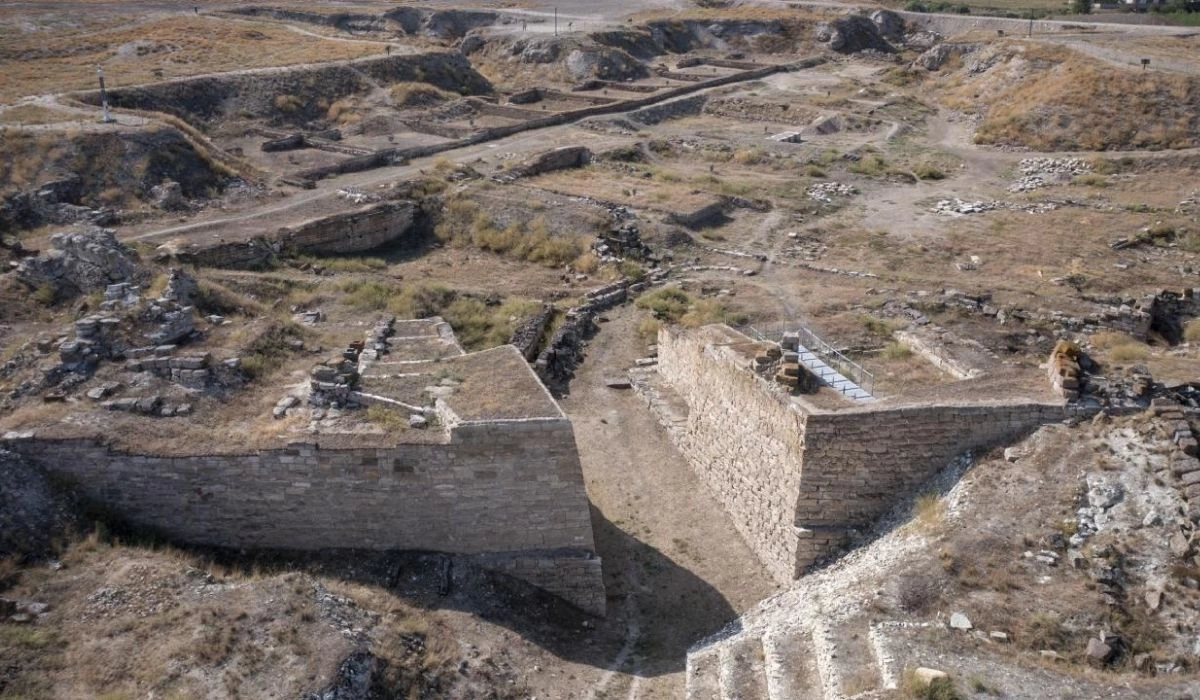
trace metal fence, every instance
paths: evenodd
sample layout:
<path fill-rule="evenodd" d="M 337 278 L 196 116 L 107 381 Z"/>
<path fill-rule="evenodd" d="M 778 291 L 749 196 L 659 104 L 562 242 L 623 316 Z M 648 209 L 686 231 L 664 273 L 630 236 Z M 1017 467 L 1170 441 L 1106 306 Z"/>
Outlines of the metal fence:
<path fill-rule="evenodd" d="M 873 374 L 825 341 L 808 328 L 797 324 L 774 324 L 770 326 L 745 326 L 739 329 L 762 341 L 779 343 L 785 333 L 794 333 L 798 335 L 800 345 L 817 355 L 821 360 L 851 381 L 868 394 L 874 395 L 875 378 Z M 828 385 L 827 377 L 820 377 Z M 842 388 L 842 393 L 846 393 L 847 388 Z"/>

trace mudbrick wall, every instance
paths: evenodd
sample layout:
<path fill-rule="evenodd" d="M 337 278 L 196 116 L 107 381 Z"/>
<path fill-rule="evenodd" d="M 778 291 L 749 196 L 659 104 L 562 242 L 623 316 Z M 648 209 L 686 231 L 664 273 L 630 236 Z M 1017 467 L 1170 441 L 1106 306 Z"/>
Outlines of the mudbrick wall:
<path fill-rule="evenodd" d="M 1065 418 L 1069 411 L 1062 403 L 1006 402 L 876 408 L 865 406 L 833 411 L 818 410 L 790 400 L 752 372 L 740 350 L 754 341 L 726 327 L 710 327 L 696 331 L 662 330 L 658 344 L 658 373 L 687 406 L 686 429 L 671 434 L 692 466 L 729 513 L 735 525 L 779 582 L 790 581 L 837 546 L 850 531 L 864 528 L 960 454 L 1004 442 L 1045 423 Z"/>
<path fill-rule="evenodd" d="M 565 417 L 461 423 L 447 431 L 448 441 L 441 444 L 402 444 L 387 448 L 329 449 L 310 442 L 250 453 L 175 455 L 121 453 L 94 439 L 52 440 L 29 435 L 9 436 L 2 444 L 55 475 L 76 485 L 81 495 L 108 508 L 135 525 L 149 528 L 180 542 L 231 547 L 297 549 L 431 550 L 473 555 L 480 564 L 519 577 L 595 614 L 604 614 L 605 601 L 600 560 L 595 553 L 588 506 L 571 423 Z"/>

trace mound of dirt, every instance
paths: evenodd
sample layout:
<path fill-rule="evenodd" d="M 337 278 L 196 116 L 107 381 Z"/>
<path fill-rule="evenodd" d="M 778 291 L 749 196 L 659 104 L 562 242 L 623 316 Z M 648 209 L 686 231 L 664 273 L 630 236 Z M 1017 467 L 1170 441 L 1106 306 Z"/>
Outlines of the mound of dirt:
<path fill-rule="evenodd" d="M 1040 151 L 1078 150 L 1179 149 L 1200 146 L 1200 77 L 1143 71 L 1109 65 L 1066 49 L 1009 43 L 970 54 L 961 70 L 952 73 L 948 83 L 953 86 L 945 99 L 952 106 L 980 111 L 984 117 L 974 137 L 980 143 L 1029 147 Z"/>
<path fill-rule="evenodd" d="M 497 13 L 480 10 L 434 10 L 412 7 L 399 7 L 381 14 L 351 13 L 325 13 L 268 7 L 247 7 L 228 10 L 231 14 L 313 24 L 356 33 L 369 32 L 428 37 L 438 39 L 454 39 L 461 38 L 474 29 L 510 21 Z"/>
<path fill-rule="evenodd" d="M 484 73 L 506 81 L 522 81 L 532 83 L 544 83 L 547 78 L 547 67 L 557 79 L 575 82 L 596 78 L 620 81 L 640 79 L 649 76 L 649 71 L 643 62 L 621 49 L 600 44 L 589 37 L 569 36 L 521 38 L 505 37 L 485 38 L 474 36 L 464 43 L 461 50 L 470 54 L 472 61 Z"/>
<path fill-rule="evenodd" d="M 686 20 L 668 20 L 649 22 L 644 28 L 662 53 L 685 53 L 698 50 L 733 51 L 737 50 L 759 53 L 792 52 L 798 48 L 807 32 L 808 24 L 799 20 L 769 19 L 690 19 Z"/>
<path fill-rule="evenodd" d="M 0 228 L 31 228 L 48 224 L 65 224 L 80 221 L 102 222 L 104 217 L 93 209 L 103 207 L 128 207 L 153 200 L 153 188 L 167 181 L 178 183 L 180 195 L 188 200 L 213 197 L 236 176 L 228 167 L 213 160 L 182 132 L 170 126 L 158 125 L 140 129 L 96 132 L 12 131 L 0 143 Z"/>
<path fill-rule="evenodd" d="M 450 92 L 472 95 L 492 93 L 492 85 L 458 52 L 437 52 L 425 54 L 384 57 L 298 68 L 257 70 L 236 74 L 197 77 L 109 91 L 109 100 L 116 107 L 169 113 L 201 127 L 212 126 L 230 118 L 265 119 L 279 125 L 324 125 L 329 118 L 331 106 L 342 99 L 367 93 L 377 86 L 406 82 L 422 82 Z M 99 104 L 99 94 L 89 93 L 80 97 L 86 102 Z"/>

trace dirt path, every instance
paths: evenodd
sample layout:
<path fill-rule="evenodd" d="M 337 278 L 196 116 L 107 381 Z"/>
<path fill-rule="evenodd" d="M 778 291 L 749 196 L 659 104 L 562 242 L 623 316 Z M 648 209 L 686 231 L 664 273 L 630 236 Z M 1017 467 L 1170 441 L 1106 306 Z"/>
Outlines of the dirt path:
<path fill-rule="evenodd" d="M 588 349 L 588 355 L 562 404 L 573 422 L 593 514 L 598 550 L 603 558 L 612 609 L 627 608 L 626 644 L 592 692 L 592 697 L 682 698 L 684 661 L 687 647 L 722 626 L 777 589 L 717 502 L 708 493 L 643 404 L 632 392 L 605 387 L 607 377 L 620 376 L 644 350 L 635 333 L 637 314 L 630 306 L 613 311 Z"/>

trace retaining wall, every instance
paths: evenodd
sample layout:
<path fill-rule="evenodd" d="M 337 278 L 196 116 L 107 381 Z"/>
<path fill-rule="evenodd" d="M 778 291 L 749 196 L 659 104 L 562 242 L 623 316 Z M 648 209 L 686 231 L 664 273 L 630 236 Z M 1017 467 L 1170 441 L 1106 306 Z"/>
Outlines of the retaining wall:
<path fill-rule="evenodd" d="M 410 230 L 415 214 L 415 205 L 410 202 L 383 202 L 360 210 L 316 219 L 279 231 L 279 238 L 285 249 L 302 253 L 322 255 L 355 253 L 374 249 L 396 241 Z"/>
<path fill-rule="evenodd" d="M 478 130 L 466 137 L 442 143 L 405 148 L 385 149 L 368 156 L 347 159 L 338 163 L 297 172 L 296 178 L 314 180 L 331 176 L 403 163 L 410 159 L 424 157 L 502 138 L 526 131 L 571 123 L 590 117 L 621 113 L 646 107 L 704 90 L 729 84 L 763 78 L 775 73 L 807 69 L 826 62 L 823 57 L 806 58 L 793 64 L 767 66 L 759 69 L 721 76 L 708 81 L 670 88 L 649 96 L 550 114 L 544 117 L 506 126 Z M 668 112 L 674 108 L 665 107 Z"/>
<path fill-rule="evenodd" d="M 1069 414 L 1065 404 L 1030 401 L 885 407 L 856 407 L 833 411 L 815 409 L 783 395 L 749 369 L 746 349 L 754 346 L 753 340 L 722 325 L 693 331 L 662 330 L 658 339 L 658 372 L 688 407 L 686 430 L 672 433 L 683 454 L 730 515 L 733 522 L 776 579 L 786 583 L 833 549 L 852 531 L 863 529 L 962 453 L 1010 441 L 1041 424 L 1064 419 Z"/>
<path fill-rule="evenodd" d="M 411 232 L 416 210 L 416 205 L 408 201 L 377 203 L 352 211 L 314 219 L 289 227 L 283 227 L 270 237 L 258 236 L 240 241 L 230 241 L 186 248 L 173 255 L 180 262 L 207 267 L 242 269 L 256 269 L 266 266 L 273 258 L 283 255 L 309 254 L 314 255 L 334 255 L 364 252 L 397 242 Z"/>
<path fill-rule="evenodd" d="M 248 453 L 173 455 L 136 454 L 114 450 L 95 439 L 58 440 L 24 436 L 5 445 L 54 475 L 74 483 L 82 496 L 110 508 L 128 521 L 184 543 L 249 548 L 427 550 L 476 555 L 481 564 L 511 574 L 558 595 L 589 612 L 603 615 L 605 602 L 599 560 L 595 553 L 589 511 L 571 423 L 565 417 L 464 423 L 451 428 L 443 444 L 402 444 L 387 448 L 329 449 L 310 442 Z"/>
<path fill-rule="evenodd" d="M 753 372 L 737 368 L 723 348 L 695 343 L 690 335 L 662 331 L 658 340 L 659 373 L 688 404 L 687 428 L 678 436 L 679 447 L 703 482 L 731 516 L 736 528 L 779 582 L 791 581 L 796 575 L 798 537 L 794 527 L 796 503 L 799 495 L 805 432 L 804 416 L 791 408 L 785 398 L 767 391 Z"/>

